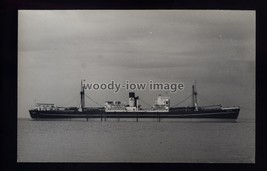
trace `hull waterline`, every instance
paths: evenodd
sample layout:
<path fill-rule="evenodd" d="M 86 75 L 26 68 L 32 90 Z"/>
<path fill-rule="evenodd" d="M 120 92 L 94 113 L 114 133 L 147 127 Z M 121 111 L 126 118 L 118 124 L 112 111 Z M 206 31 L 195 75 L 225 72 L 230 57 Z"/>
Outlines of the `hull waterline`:
<path fill-rule="evenodd" d="M 237 119 L 239 114 L 240 109 L 231 109 L 233 110 L 217 111 L 205 111 L 183 112 L 106 112 L 102 111 L 98 112 L 87 112 L 71 111 L 73 112 L 67 111 L 40 111 L 30 110 L 30 114 L 33 119 L 40 118 L 52 118 L 56 119 L 65 118 L 201 118 L 232 119 Z"/>

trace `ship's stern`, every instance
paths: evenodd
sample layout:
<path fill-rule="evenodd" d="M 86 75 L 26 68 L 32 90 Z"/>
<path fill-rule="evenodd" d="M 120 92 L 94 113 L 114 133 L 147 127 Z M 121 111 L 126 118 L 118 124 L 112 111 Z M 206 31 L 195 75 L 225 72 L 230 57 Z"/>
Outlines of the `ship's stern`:
<path fill-rule="evenodd" d="M 38 118 L 39 115 L 38 110 L 29 110 L 30 115 L 32 119 L 34 119 Z"/>

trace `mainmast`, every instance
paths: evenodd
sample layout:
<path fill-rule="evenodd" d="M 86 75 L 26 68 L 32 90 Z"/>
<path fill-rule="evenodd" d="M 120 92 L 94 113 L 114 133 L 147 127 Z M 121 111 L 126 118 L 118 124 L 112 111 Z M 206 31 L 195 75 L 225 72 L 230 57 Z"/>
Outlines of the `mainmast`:
<path fill-rule="evenodd" d="M 81 86 L 80 99 L 80 106 L 82 111 L 84 111 L 85 103 L 84 90 L 83 81 L 85 80 L 81 80 Z"/>
<path fill-rule="evenodd" d="M 198 111 L 198 107 L 197 96 L 196 86 L 196 82 L 195 80 L 195 85 L 192 85 L 192 98 L 193 106 L 195 107 L 195 111 Z"/>

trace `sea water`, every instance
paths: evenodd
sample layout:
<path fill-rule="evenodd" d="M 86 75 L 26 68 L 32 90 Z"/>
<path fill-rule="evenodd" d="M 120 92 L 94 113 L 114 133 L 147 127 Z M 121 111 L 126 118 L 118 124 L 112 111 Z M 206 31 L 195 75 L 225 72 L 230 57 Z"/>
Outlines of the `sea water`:
<path fill-rule="evenodd" d="M 235 122 L 224 122 L 186 119 L 188 120 L 168 120 L 164 119 L 159 122 L 155 119 L 147 120 L 124 120 L 109 119 L 105 122 L 99 119 L 95 119 L 87 121 L 83 119 L 47 120 L 38 121 L 30 119 L 18 119 L 17 162 L 165 162 L 188 163 L 255 163 L 255 120 L 238 120 Z"/>

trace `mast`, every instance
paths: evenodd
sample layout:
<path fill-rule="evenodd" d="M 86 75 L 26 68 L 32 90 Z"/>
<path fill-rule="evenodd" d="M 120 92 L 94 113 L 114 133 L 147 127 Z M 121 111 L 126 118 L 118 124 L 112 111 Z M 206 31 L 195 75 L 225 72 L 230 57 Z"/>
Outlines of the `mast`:
<path fill-rule="evenodd" d="M 196 82 L 195 80 L 195 85 L 192 85 L 192 98 L 193 106 L 195 107 L 195 111 L 198 111 L 198 107 L 197 96 L 196 86 Z"/>
<path fill-rule="evenodd" d="M 81 86 L 80 99 L 80 103 L 81 109 L 83 112 L 85 105 L 85 99 L 84 94 L 84 90 L 83 81 L 85 80 L 81 80 Z"/>

